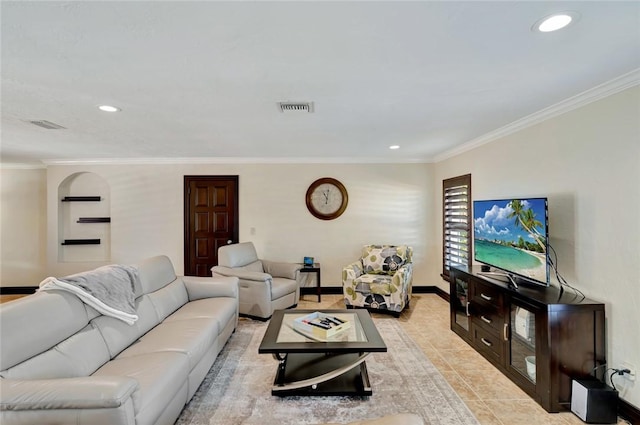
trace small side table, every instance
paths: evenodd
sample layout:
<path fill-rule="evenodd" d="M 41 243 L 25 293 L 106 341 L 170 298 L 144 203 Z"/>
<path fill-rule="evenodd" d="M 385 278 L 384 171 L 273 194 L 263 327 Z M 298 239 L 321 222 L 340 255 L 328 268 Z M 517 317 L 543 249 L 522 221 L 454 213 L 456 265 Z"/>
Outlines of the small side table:
<path fill-rule="evenodd" d="M 320 264 L 318 263 L 314 263 L 313 266 L 303 266 L 300 270 L 301 273 L 316 273 L 316 291 L 318 299 L 318 302 L 321 302 L 321 273 Z"/>

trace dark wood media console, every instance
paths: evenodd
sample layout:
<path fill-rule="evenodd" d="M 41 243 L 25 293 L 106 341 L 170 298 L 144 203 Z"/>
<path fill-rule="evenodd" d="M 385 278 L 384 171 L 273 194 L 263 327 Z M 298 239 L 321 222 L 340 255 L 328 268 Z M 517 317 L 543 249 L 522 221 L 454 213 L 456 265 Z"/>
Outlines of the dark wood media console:
<path fill-rule="evenodd" d="M 601 378 L 606 363 L 605 340 L 605 304 L 584 298 L 570 290 L 561 291 L 556 287 L 543 287 L 520 282 L 516 290 L 498 276 L 482 276 L 480 266 L 452 268 L 450 274 L 450 299 L 451 329 L 480 353 L 549 412 L 570 409 L 571 379 L 588 377 L 595 373 Z"/>

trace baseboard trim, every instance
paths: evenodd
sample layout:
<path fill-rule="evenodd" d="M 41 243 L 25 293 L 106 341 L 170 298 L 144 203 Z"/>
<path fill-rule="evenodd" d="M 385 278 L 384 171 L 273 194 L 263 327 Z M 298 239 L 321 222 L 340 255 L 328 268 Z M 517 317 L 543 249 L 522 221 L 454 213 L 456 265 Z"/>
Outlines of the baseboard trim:
<path fill-rule="evenodd" d="M 450 300 L 449 294 L 440 288 L 436 286 L 413 286 L 412 291 L 414 293 L 432 293 L 437 295 L 447 302 L 447 304 Z"/>
<path fill-rule="evenodd" d="M 624 418 L 632 424 L 640 424 L 640 409 L 639 409 L 625 401 L 626 400 L 619 399 L 618 409 L 618 413 L 620 417 Z"/>
<path fill-rule="evenodd" d="M 440 288 L 436 286 L 413 286 L 412 291 L 414 293 L 431 293 L 435 294 L 439 296 L 446 301 L 449 302 L 449 294 L 444 291 Z M 327 294 L 338 295 L 343 293 L 342 287 L 321 287 L 321 294 L 323 295 Z M 314 287 L 301 287 L 300 290 L 301 295 L 313 295 L 317 294 L 317 289 Z"/>
<path fill-rule="evenodd" d="M 321 289 L 321 293 L 322 295 L 329 294 L 334 295 L 343 293 L 342 287 L 322 287 Z M 317 291 L 316 287 L 301 287 L 300 290 L 300 294 L 303 295 L 316 295 Z"/>
<path fill-rule="evenodd" d="M 24 294 L 27 295 L 32 294 L 36 292 L 38 288 L 37 286 L 26 286 L 22 287 L 0 287 L 0 295 L 20 295 Z"/>

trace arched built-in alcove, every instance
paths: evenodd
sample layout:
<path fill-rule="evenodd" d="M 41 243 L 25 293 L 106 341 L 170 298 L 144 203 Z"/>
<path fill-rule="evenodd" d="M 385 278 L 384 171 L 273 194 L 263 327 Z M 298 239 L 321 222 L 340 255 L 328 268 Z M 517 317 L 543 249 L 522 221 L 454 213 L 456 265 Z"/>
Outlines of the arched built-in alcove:
<path fill-rule="evenodd" d="M 100 176 L 91 172 L 77 172 L 64 179 L 58 187 L 59 208 L 58 213 L 58 258 L 59 262 L 110 261 L 111 243 L 110 212 L 110 189 L 108 183 Z"/>

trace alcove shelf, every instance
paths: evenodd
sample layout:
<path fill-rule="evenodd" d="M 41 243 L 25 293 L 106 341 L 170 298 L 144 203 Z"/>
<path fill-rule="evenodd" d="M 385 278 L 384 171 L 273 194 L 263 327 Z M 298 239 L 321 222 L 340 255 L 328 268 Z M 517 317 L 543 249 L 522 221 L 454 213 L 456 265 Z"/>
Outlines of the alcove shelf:
<path fill-rule="evenodd" d="M 60 244 L 63 245 L 99 245 L 101 241 L 100 239 L 66 239 Z"/>
<path fill-rule="evenodd" d="M 103 177 L 95 173 L 87 171 L 81 171 L 70 174 L 59 183 L 56 200 L 58 211 L 58 236 L 56 240 L 58 249 L 58 259 L 59 263 L 78 262 L 103 262 L 110 261 L 111 253 L 111 194 L 109 184 Z"/>
<path fill-rule="evenodd" d="M 101 196 L 66 196 L 60 201 L 65 202 L 100 202 L 101 200 Z"/>
<path fill-rule="evenodd" d="M 108 217 L 79 217 L 76 223 L 110 223 L 112 218 Z"/>

